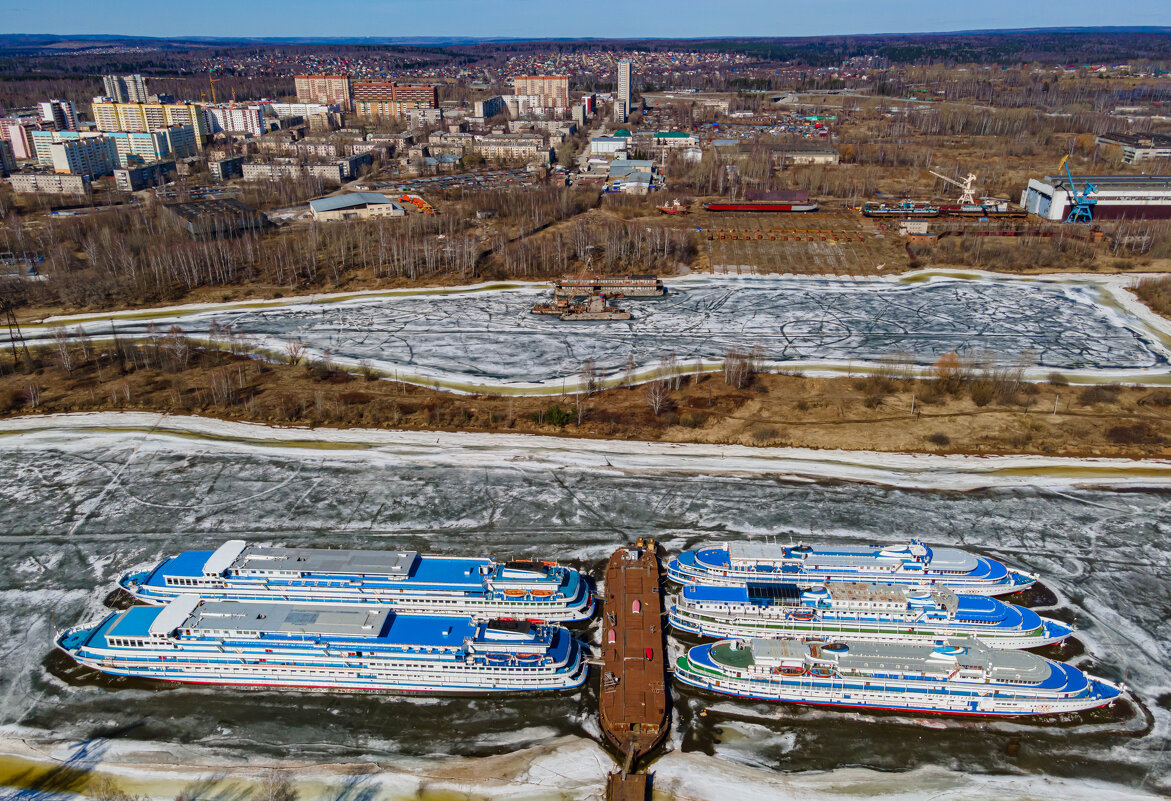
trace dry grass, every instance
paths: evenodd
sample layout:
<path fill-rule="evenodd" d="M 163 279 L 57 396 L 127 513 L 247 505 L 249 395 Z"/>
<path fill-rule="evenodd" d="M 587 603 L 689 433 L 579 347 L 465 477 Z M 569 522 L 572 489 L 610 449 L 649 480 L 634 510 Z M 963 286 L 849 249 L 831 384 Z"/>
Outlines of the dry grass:
<path fill-rule="evenodd" d="M 735 389 L 716 375 L 685 379 L 679 389 L 671 390 L 660 415 L 652 413 L 643 387 L 606 390 L 591 397 L 508 398 L 497 396 L 460 396 L 342 373 L 319 365 L 272 365 L 237 356 L 193 349 L 186 365 L 157 360 L 127 344 L 122 359 L 106 351 L 80 360 L 67 375 L 47 351 L 16 373 L 7 359 L 0 375 L 0 415 L 73 411 L 127 409 L 193 413 L 268 423 L 436 430 L 508 431 L 585 437 L 888 451 L 998 454 L 1024 452 L 1074 456 L 1105 455 L 1134 457 L 1171 456 L 1171 392 L 1123 387 L 1080 391 L 1048 384 L 973 398 L 976 381 L 912 381 L 890 377 L 825 379 L 759 374 L 748 388 Z"/>

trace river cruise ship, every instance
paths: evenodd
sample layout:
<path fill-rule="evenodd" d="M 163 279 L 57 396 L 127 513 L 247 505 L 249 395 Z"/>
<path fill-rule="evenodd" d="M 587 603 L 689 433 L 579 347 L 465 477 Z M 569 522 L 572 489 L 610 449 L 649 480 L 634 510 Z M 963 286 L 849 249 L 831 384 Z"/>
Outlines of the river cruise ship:
<path fill-rule="evenodd" d="M 955 636 L 977 636 L 992 648 L 1031 648 L 1057 643 L 1072 634 L 1072 628 L 1040 616 L 1032 610 L 985 596 L 960 596 L 945 587 L 917 589 L 901 585 L 840 582 L 804 589 L 794 584 L 751 584 L 740 586 L 684 586 L 669 608 L 669 620 L 676 629 L 715 638 L 797 638 L 928 644 L 942 644 Z"/>
<path fill-rule="evenodd" d="M 739 585 L 752 584 L 784 584 L 821 585 L 828 581 L 879 582 L 921 587 L 946 586 L 958 594 L 998 595 L 1016 592 L 1029 588 L 1037 581 L 1035 576 L 1010 570 L 1000 562 L 953 548 L 928 546 L 916 539 L 907 543 L 885 546 L 785 545 L 756 542 L 732 542 L 682 552 L 668 563 L 668 577 L 679 584 Z"/>
<path fill-rule="evenodd" d="M 875 708 L 916 712 L 993 716 L 1021 716 L 1077 712 L 1107 705 L 1120 696 L 1123 689 L 1110 682 L 1086 675 L 1076 668 L 1026 651 L 994 650 L 971 637 L 940 646 L 858 642 L 825 644 L 773 639 L 727 640 L 695 647 L 677 659 L 674 675 L 681 683 L 724 694 L 758 699 L 849 708 Z"/>
<path fill-rule="evenodd" d="M 305 605 L 205 600 L 193 595 L 181 595 L 164 606 L 138 606 L 111 614 L 98 623 L 69 629 L 58 636 L 57 646 L 82 665 L 110 674 L 188 683 L 432 694 L 471 693 L 509 693 L 567 689 L 582 685 L 588 673 L 581 646 L 564 627 L 515 621 L 479 621 L 464 617 L 405 615 L 384 606 Z"/>
<path fill-rule="evenodd" d="M 213 551 L 190 550 L 167 559 L 150 570 L 123 576 L 118 584 L 143 602 L 161 605 L 182 594 L 196 594 L 204 598 L 279 603 L 383 604 L 409 614 L 470 615 L 563 622 L 589 619 L 593 610 L 593 593 L 588 581 L 576 570 L 549 562 L 495 562 L 489 559 L 423 555 L 413 551 L 379 551 L 265 547 L 231 539 Z"/>

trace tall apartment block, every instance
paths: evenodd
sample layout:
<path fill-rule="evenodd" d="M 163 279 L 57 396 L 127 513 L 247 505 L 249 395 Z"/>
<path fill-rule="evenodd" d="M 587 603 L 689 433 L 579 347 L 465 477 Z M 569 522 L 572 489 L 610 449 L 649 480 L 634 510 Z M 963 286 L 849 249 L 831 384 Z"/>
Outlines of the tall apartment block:
<path fill-rule="evenodd" d="M 78 119 L 75 104 L 71 101 L 54 99 L 39 103 L 40 117 L 41 121 L 54 124 L 57 130 L 65 130 L 74 131 L 78 130 Z"/>
<path fill-rule="evenodd" d="M 92 111 L 98 131 L 154 132 L 176 125 L 192 125 L 197 144 L 200 148 L 208 140 L 209 130 L 205 112 L 200 105 L 189 103 L 168 104 L 154 103 L 131 103 L 93 102 Z"/>
<path fill-rule="evenodd" d="M 437 87 L 433 85 L 401 85 L 391 81 L 375 80 L 353 82 L 353 107 L 358 115 L 366 117 L 377 117 L 396 119 L 405 117 L 407 109 L 430 108 L 437 108 L 439 104 Z"/>
<path fill-rule="evenodd" d="M 148 103 L 148 95 L 145 78 L 140 74 L 131 75 L 103 75 L 103 89 L 104 95 L 119 103 Z"/>
<path fill-rule="evenodd" d="M 309 103 L 336 104 L 344 110 L 352 110 L 352 92 L 350 78 L 344 75 L 300 75 L 295 77 L 295 85 L 298 102 Z"/>
<path fill-rule="evenodd" d="M 617 61 L 617 90 L 614 107 L 614 122 L 625 123 L 630 112 L 631 86 L 631 62 L 628 58 Z"/>
<path fill-rule="evenodd" d="M 526 95 L 539 97 L 541 106 L 545 108 L 568 109 L 569 105 L 568 76 L 542 75 L 544 76 L 517 76 L 513 78 L 514 94 L 519 95 Z"/>

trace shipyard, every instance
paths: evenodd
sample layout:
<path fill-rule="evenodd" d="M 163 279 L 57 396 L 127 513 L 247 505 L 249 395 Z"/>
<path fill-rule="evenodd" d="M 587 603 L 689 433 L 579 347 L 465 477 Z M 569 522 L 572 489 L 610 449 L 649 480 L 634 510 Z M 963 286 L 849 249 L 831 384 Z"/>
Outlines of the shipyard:
<path fill-rule="evenodd" d="M 65 1 L 6 9 L 0 40 L 0 587 L 0 794 L 4 801 L 790 801 L 1035 801 L 1153 801 L 1171 796 L 1171 663 L 1164 567 L 1171 559 L 1171 35 L 1154 0 L 1099 6 L 820 6 L 498 3 L 159 6 L 144 16 L 128 6 Z"/>

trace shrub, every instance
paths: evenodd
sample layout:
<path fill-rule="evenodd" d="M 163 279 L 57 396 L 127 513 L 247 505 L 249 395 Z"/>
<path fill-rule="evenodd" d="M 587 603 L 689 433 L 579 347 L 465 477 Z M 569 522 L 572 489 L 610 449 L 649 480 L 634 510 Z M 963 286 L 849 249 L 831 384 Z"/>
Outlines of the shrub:
<path fill-rule="evenodd" d="M 988 405 L 992 400 L 996 394 L 996 387 L 992 382 L 986 381 L 979 381 L 972 384 L 970 393 L 973 403 L 978 407 L 983 407 Z"/>
<path fill-rule="evenodd" d="M 940 447 L 945 447 L 951 444 L 950 437 L 944 433 L 940 432 L 934 432 L 926 438 L 930 443 Z"/>
<path fill-rule="evenodd" d="M 1059 372 L 1053 371 L 1046 377 L 1049 383 L 1054 386 L 1061 387 L 1068 386 L 1068 381 L 1064 375 Z"/>
<path fill-rule="evenodd" d="M 1126 445 L 1157 445 L 1163 443 L 1163 438 L 1149 425 L 1145 423 L 1139 423 L 1132 425 L 1122 425 L 1111 427 L 1106 433 L 1108 438 L 1112 443 Z"/>
<path fill-rule="evenodd" d="M 1079 395 L 1078 399 L 1080 404 L 1084 406 L 1094 405 L 1098 403 L 1114 403 L 1117 399 L 1117 390 L 1109 386 L 1092 386 L 1083 390 Z"/>
<path fill-rule="evenodd" d="M 756 444 L 765 444 L 775 441 L 778 437 L 778 433 L 777 429 L 771 426 L 757 426 L 752 429 L 748 437 Z"/>
<path fill-rule="evenodd" d="M 563 427 L 573 420 L 573 414 L 569 411 L 564 409 L 557 404 L 553 404 L 544 411 L 543 418 L 543 422 L 559 427 Z M 540 422 L 541 415 L 537 413 L 533 415 L 535 421 Z"/>

